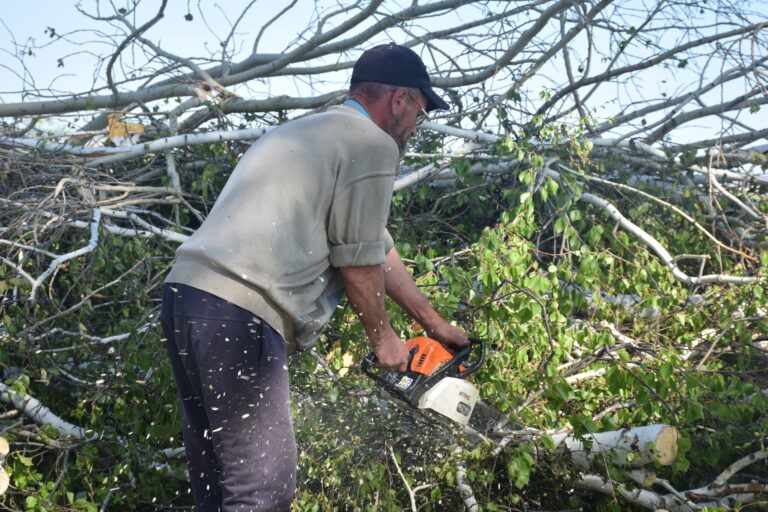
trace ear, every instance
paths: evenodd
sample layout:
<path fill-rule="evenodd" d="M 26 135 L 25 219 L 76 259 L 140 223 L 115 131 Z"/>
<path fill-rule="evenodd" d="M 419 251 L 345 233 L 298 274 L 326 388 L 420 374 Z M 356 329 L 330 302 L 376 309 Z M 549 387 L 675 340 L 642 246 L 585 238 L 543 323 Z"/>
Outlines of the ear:
<path fill-rule="evenodd" d="M 393 93 L 390 99 L 390 105 L 393 116 L 400 117 L 407 108 L 408 96 L 407 90 L 403 88 L 396 88 Z"/>

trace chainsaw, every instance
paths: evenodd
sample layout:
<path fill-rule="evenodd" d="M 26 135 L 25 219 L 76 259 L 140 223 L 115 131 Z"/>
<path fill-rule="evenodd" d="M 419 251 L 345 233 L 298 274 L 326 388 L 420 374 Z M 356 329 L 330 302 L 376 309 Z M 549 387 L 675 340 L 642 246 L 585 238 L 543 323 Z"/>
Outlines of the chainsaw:
<path fill-rule="evenodd" d="M 478 389 L 466 379 L 483 365 L 485 358 L 485 345 L 482 341 L 471 339 L 470 344 L 454 352 L 450 351 L 439 342 L 427 337 L 421 336 L 410 339 L 405 344 L 409 352 L 407 367 L 404 372 L 385 370 L 377 366 L 377 358 L 372 351 L 362 360 L 361 367 L 365 374 L 371 378 L 392 396 L 419 410 L 430 410 L 464 427 L 469 426 L 473 412 L 480 401 Z"/>

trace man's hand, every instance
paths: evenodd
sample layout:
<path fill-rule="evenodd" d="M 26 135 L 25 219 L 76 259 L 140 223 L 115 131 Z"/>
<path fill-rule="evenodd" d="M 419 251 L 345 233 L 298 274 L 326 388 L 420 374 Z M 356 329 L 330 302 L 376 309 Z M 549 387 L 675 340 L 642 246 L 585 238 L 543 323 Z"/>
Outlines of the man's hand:
<path fill-rule="evenodd" d="M 461 329 L 452 325 L 442 318 L 440 318 L 435 323 L 427 328 L 427 335 L 432 338 L 437 340 L 447 346 L 455 348 L 460 348 L 469 345 L 470 342 L 465 332 Z"/>
<path fill-rule="evenodd" d="M 380 367 L 390 370 L 405 371 L 407 368 L 409 353 L 406 347 L 398 336 L 391 330 L 386 334 L 381 336 L 375 350 L 377 360 Z"/>

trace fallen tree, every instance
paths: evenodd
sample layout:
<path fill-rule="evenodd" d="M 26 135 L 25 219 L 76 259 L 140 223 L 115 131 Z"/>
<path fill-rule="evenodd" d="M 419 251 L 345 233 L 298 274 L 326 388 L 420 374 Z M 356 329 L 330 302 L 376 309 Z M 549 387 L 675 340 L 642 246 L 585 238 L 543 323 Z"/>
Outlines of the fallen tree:
<path fill-rule="evenodd" d="M 445 0 L 401 6 L 384 1 L 319 4 L 308 22 L 312 30 L 274 53 L 264 53 L 264 35 L 302 8 L 298 2 L 273 3 L 271 17 L 244 3 L 211 56 L 155 40 L 169 22 L 210 24 L 214 13 L 199 2 L 195 13 L 138 2 L 121 11 L 97 4 L 82 6 L 83 16 L 115 32 L 94 49 L 78 32 L 52 33 L 46 46 L 15 37 L 5 69 L 18 69 L 18 97 L 0 103 L 0 336 L 1 400 L 0 428 L 13 447 L 3 462 L 12 480 L 2 505 L 10 509 L 40 507 L 171 508 L 190 504 L 183 479 L 167 480 L 166 475 L 184 476 L 173 384 L 156 324 L 159 288 L 177 247 L 199 225 L 246 145 L 277 124 L 342 100 L 345 78 L 361 49 L 392 38 L 420 52 L 453 108 L 422 125 L 396 183 L 390 227 L 418 282 L 442 311 L 487 341 L 491 351 L 486 368 L 475 377 L 485 401 L 505 412 L 497 443 L 473 445 L 458 433 L 437 433 L 395 412 L 354 369 L 366 347 L 351 310 L 340 310 L 316 351 L 295 356 L 291 364 L 301 475 L 297 507 L 399 509 L 550 508 L 593 506 L 596 498 L 642 509 L 695 510 L 712 507 L 734 508 L 763 499 L 768 478 L 764 465 L 766 312 L 765 281 L 768 214 L 764 116 L 766 17 L 743 6 L 658 0 L 641 9 L 615 2 Z M 87 67 L 99 70 L 94 88 L 65 92 L 42 89 L 24 71 L 32 54 L 60 47 L 66 67 L 79 61 L 65 52 L 71 43 L 92 49 Z M 657 426 L 652 442 L 623 442 L 625 432 L 643 425 L 672 425 L 676 433 Z M 256 18 L 268 20 L 248 45 L 241 29 Z M 394 324 L 404 337 L 417 333 L 407 320 L 392 310 Z M 282 94 L 258 96 L 247 87 L 263 82 Z M 627 453 L 644 468 L 622 468 Z M 640 457 L 667 446 L 662 459 Z M 49 130 L 65 118 L 68 130 Z M 288 84 L 303 93 L 287 97 Z"/>

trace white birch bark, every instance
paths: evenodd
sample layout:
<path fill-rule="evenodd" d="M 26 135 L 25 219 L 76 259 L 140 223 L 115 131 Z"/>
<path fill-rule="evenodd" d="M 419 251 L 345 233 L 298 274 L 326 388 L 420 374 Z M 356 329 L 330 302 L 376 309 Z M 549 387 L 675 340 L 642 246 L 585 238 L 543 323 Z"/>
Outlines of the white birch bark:
<path fill-rule="evenodd" d="M 551 436 L 556 446 L 568 452 L 575 465 L 587 469 L 596 457 L 604 457 L 616 466 L 639 467 L 652 463 L 663 465 L 672 465 L 677 455 L 677 443 L 679 436 L 677 429 L 667 425 L 658 424 L 613 431 L 585 435 L 586 443 L 572 434 L 561 433 Z"/>
<path fill-rule="evenodd" d="M 0 401 L 8 403 L 40 425 L 48 425 L 59 431 L 62 435 L 80 440 L 86 440 L 96 437 L 94 434 L 59 417 L 35 398 L 25 393 L 18 393 L 5 384 L 0 382 Z"/>

